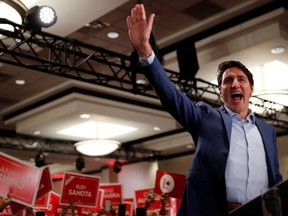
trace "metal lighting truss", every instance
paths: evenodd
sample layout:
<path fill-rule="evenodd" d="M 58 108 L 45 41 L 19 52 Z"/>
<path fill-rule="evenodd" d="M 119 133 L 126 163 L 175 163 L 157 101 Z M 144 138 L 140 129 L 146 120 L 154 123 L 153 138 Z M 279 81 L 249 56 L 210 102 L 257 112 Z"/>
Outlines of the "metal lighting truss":
<path fill-rule="evenodd" d="M 0 28 L 0 35 L 7 38 L 0 41 L 0 62 L 38 71 L 95 84 L 150 97 L 156 97 L 154 92 L 146 80 L 145 76 L 140 72 L 136 66 L 135 58 L 110 51 L 103 48 L 90 45 L 73 39 L 61 37 L 43 32 L 32 34 L 22 26 L 11 22 L 5 19 L 0 19 L 0 24 L 8 24 L 14 26 L 14 31 L 8 31 Z M 180 79 L 179 73 L 171 70 L 166 70 L 168 76 L 178 89 L 185 93 L 191 100 L 196 101 L 203 100 L 215 107 L 221 105 L 221 100 L 219 96 L 218 87 L 213 84 L 200 79 L 196 79 L 192 81 L 188 81 Z M 281 129 L 288 130 L 288 110 L 286 106 L 256 97 L 252 97 L 250 102 L 258 117 Z"/>
<path fill-rule="evenodd" d="M 10 39 L 1 40 L 0 45 L 0 61 L 9 64 L 64 77 L 100 85 L 150 97 L 156 97 L 148 82 L 145 82 L 145 76 L 133 66 L 135 63 L 132 57 L 113 52 L 100 47 L 93 46 L 73 39 L 61 37 L 43 32 L 32 34 L 22 26 L 11 22 L 5 19 L 0 19 L 0 24 L 11 23 L 14 27 L 14 31 L 9 31 L 0 29 L 0 34 L 8 37 Z M 194 101 L 203 100 L 215 106 L 221 105 L 221 101 L 219 95 L 217 85 L 198 79 L 191 81 L 180 79 L 179 73 L 171 70 L 166 70 L 168 76 L 176 86 Z M 280 104 L 256 97 L 252 97 L 251 105 L 256 108 L 257 115 L 278 127 L 288 128 L 287 119 L 287 107 Z"/>

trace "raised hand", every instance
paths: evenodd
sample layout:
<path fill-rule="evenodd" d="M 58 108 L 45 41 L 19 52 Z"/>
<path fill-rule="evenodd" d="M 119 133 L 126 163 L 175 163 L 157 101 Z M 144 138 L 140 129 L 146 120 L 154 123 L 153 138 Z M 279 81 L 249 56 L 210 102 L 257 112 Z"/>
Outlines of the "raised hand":
<path fill-rule="evenodd" d="M 129 32 L 129 36 L 132 44 L 137 51 L 139 55 L 140 58 L 145 58 L 152 54 L 152 49 L 149 43 L 150 36 L 152 31 L 153 22 L 154 20 L 155 14 L 150 15 L 148 20 L 147 21 L 145 9 L 143 4 L 137 4 L 131 11 L 131 15 L 127 17 L 127 24 Z"/>

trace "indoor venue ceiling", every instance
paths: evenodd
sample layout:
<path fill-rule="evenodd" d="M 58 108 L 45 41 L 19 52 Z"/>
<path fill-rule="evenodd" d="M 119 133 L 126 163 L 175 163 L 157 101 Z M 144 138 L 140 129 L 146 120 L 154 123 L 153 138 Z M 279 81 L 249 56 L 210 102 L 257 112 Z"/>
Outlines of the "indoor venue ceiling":
<path fill-rule="evenodd" d="M 88 45 L 81 51 L 93 55 L 99 50 L 111 51 L 112 58 L 105 63 L 85 64 L 76 65 L 76 74 L 82 78 L 81 71 L 92 69 L 104 77 L 113 77 L 109 69 L 120 62 L 112 56 L 118 54 L 128 61 L 133 50 L 127 34 L 126 19 L 132 7 L 138 2 L 144 2 L 148 14 L 156 13 L 153 31 L 153 35 L 165 68 L 173 73 L 179 74 L 176 50 L 186 44 L 195 46 L 199 69 L 195 75 L 202 82 L 204 90 L 206 84 L 215 84 L 218 62 L 232 59 L 241 61 L 254 72 L 255 80 L 255 96 L 268 100 L 264 106 L 278 110 L 276 114 L 271 111 L 264 112 L 263 103 L 254 106 L 257 114 L 269 116 L 266 120 L 275 125 L 279 135 L 286 135 L 288 126 L 286 117 L 288 102 L 287 92 L 288 56 L 287 50 L 282 53 L 275 54 L 271 53 L 272 48 L 288 48 L 288 27 L 287 0 L 235 0 L 231 1 L 217 0 L 145 0 L 141 1 L 131 0 L 84 0 L 50 0 L 48 4 L 55 9 L 58 17 L 55 25 L 42 31 L 67 40 Z M 160 103 L 151 90 L 144 93 L 136 91 L 124 82 L 123 87 L 116 78 L 111 84 L 102 80 L 93 82 L 92 78 L 86 81 L 84 79 L 89 76 L 83 73 L 83 79 L 74 78 L 72 73 L 66 76 L 61 72 L 37 70 L 21 64 L 23 56 L 14 58 L 5 53 L 5 49 L 13 46 L 13 37 L 3 38 L 0 48 L 0 98 L 1 134 L 0 139 L 1 151 L 23 160 L 32 162 L 36 155 L 40 150 L 46 154 L 46 161 L 51 167 L 52 173 L 67 171 L 76 171 L 75 162 L 78 155 L 73 146 L 75 142 L 85 139 L 71 135 L 62 135 L 59 131 L 77 124 L 83 123 L 88 119 L 79 119 L 80 114 L 89 114 L 93 120 L 114 124 L 124 125 L 137 129 L 125 135 L 112 137 L 122 143 L 123 150 L 106 157 L 85 157 L 86 164 L 84 172 L 89 173 L 97 172 L 118 158 L 124 163 L 143 160 L 166 159 L 193 153 L 193 143 L 190 137 L 174 119 L 162 109 Z M 48 55 L 43 47 L 22 46 L 21 52 L 28 53 L 34 48 L 41 55 Z M 37 5 L 47 5 L 45 0 L 32 1 L 25 0 L 27 8 Z M 144 77 L 140 75 L 135 81 L 134 85 L 141 84 L 148 85 Z M 118 32 L 120 37 L 111 39 L 106 36 L 110 32 Z M 217 88 L 213 88 L 212 92 L 206 97 L 208 101 L 217 94 Z M 14 80 L 24 80 L 26 85 L 16 85 Z M 282 119 L 281 125 L 271 118 L 276 116 Z M 7 59 L 18 59 L 12 65 Z M 200 95 L 191 95 L 197 99 Z M 258 98 L 252 99 L 257 104 Z M 27 61 L 30 65 L 35 62 Z"/>

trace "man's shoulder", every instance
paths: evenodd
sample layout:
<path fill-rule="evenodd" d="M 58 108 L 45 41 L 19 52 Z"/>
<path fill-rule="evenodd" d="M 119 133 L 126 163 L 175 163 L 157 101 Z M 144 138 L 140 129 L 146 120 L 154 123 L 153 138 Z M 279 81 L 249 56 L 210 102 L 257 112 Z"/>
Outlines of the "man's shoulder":
<path fill-rule="evenodd" d="M 256 125 L 266 128 L 266 129 L 275 130 L 273 126 L 272 125 L 257 117 L 255 117 L 255 121 Z"/>

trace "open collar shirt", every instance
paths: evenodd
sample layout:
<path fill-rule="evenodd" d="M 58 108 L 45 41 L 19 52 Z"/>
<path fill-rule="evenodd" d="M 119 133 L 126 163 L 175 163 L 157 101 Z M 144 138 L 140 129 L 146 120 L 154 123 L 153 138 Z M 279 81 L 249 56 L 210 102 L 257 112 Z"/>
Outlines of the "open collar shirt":
<path fill-rule="evenodd" d="M 264 145 L 261 136 L 257 127 L 255 124 L 255 117 L 250 109 L 250 113 L 246 119 L 241 119 L 239 115 L 230 110 L 229 108 L 225 107 L 232 120 L 232 128 L 229 153 L 228 157 L 225 174 L 227 198 L 228 202 L 234 202 L 243 204 L 259 195 L 268 189 L 268 176 L 265 152 Z"/>

